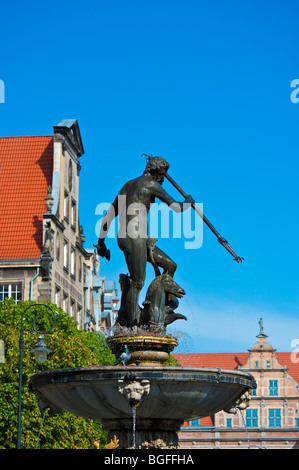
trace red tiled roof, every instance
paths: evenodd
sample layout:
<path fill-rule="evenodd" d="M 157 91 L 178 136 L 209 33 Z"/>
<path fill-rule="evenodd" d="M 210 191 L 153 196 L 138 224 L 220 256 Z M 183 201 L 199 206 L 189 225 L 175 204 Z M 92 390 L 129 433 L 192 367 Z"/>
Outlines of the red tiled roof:
<path fill-rule="evenodd" d="M 213 416 L 206 416 L 208 417 L 203 417 L 201 420 L 201 426 L 205 427 L 206 426 L 214 426 L 214 421 Z"/>
<path fill-rule="evenodd" d="M 242 366 L 246 364 L 249 353 L 247 352 L 241 353 L 174 353 L 173 355 L 183 367 L 219 367 L 222 369 L 226 369 L 233 370 L 238 368 L 238 366 Z M 275 352 L 279 364 L 288 368 L 289 375 L 299 384 L 299 363 L 295 363 L 292 359 L 292 352 Z"/>
<path fill-rule="evenodd" d="M 20 260 L 39 259 L 42 251 L 42 216 L 46 212 L 45 199 L 47 192 L 47 187 L 52 184 L 53 158 L 53 136 L 32 136 L 28 137 L 4 137 L 0 138 L 0 218 L 1 223 L 0 232 L 0 260 Z"/>
<path fill-rule="evenodd" d="M 214 426 L 214 417 L 212 416 L 206 416 L 208 417 L 204 417 L 199 421 L 201 421 L 200 426 L 205 427 L 209 427 Z M 183 425 L 185 428 L 185 426 L 189 426 L 189 421 L 185 421 Z"/>
<path fill-rule="evenodd" d="M 172 354 L 180 363 L 184 367 L 219 367 L 223 369 L 227 369 L 232 370 L 237 369 L 238 365 L 244 365 L 247 361 L 249 354 L 247 353 L 187 353 L 180 354 Z"/>
<path fill-rule="evenodd" d="M 276 352 L 276 355 L 278 359 L 279 364 L 288 368 L 288 372 L 294 380 L 298 383 L 299 383 L 299 363 L 294 361 L 294 359 L 298 361 L 298 358 L 292 358 L 293 353 L 289 352 Z"/>

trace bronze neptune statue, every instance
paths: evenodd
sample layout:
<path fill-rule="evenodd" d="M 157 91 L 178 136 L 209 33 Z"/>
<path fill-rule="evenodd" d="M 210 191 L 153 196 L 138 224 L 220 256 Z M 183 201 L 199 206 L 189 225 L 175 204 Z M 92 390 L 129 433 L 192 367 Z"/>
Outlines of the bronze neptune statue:
<path fill-rule="evenodd" d="M 162 187 L 163 182 L 169 168 L 169 164 L 164 158 L 149 156 L 147 160 L 147 164 L 142 176 L 127 182 L 122 188 L 114 200 L 102 221 L 98 243 L 96 247 L 99 255 L 110 260 L 110 253 L 105 244 L 105 237 L 114 218 L 119 216 L 119 230 L 117 240 L 119 248 L 123 251 L 130 276 L 121 275 L 120 282 L 122 289 L 122 299 L 118 319 L 120 325 L 131 327 L 143 325 L 149 325 L 162 327 L 179 318 L 187 318 L 182 315 L 172 313 L 178 304 L 177 297 L 184 295 L 184 291 L 172 280 L 177 267 L 174 261 L 155 245 L 156 240 L 148 236 L 147 216 L 151 206 L 157 198 L 176 212 L 183 212 L 195 202 L 191 196 L 187 196 L 183 202 L 176 202 Z M 147 297 L 143 311 L 139 306 L 139 295 L 145 281 L 147 261 L 154 266 L 157 279 L 154 286 L 150 286 L 150 292 L 155 291 L 156 297 L 160 297 L 157 301 L 159 305 L 153 305 Z M 159 268 L 164 269 L 161 275 Z"/>

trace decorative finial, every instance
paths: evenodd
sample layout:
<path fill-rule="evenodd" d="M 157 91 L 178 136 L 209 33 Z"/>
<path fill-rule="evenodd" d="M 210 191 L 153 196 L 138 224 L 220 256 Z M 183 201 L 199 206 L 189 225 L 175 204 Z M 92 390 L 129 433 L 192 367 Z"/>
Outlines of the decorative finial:
<path fill-rule="evenodd" d="M 260 318 L 259 323 L 260 329 L 260 333 L 258 334 L 264 334 L 263 320 L 264 319 Z"/>
<path fill-rule="evenodd" d="M 85 236 L 83 232 L 83 227 L 81 224 L 79 227 L 79 238 L 82 246 L 84 244 L 85 240 Z"/>

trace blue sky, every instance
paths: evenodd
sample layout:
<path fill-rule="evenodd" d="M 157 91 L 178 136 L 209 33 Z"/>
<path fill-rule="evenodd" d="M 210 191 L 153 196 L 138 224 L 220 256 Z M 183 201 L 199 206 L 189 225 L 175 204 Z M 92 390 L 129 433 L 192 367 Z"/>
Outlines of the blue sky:
<path fill-rule="evenodd" d="M 180 302 L 179 311 L 188 317 L 188 322 L 174 322 L 172 330 L 181 337 L 180 350 L 184 352 L 245 351 L 252 346 L 258 333 L 258 321 L 262 316 L 269 342 L 280 351 L 292 350 L 290 342 L 299 337 L 298 294 L 299 255 L 298 242 L 299 225 L 298 218 L 298 127 L 299 105 L 291 101 L 291 81 L 299 78 L 298 54 L 298 3 L 294 1 L 237 1 L 163 0 L 147 2 L 127 0 L 92 1 L 8 2 L 1 7 L 1 29 L 0 78 L 5 83 L 5 103 L 0 104 L 1 136 L 50 134 L 61 119 L 77 118 L 86 154 L 81 157 L 80 192 L 80 222 L 84 228 L 87 248 L 97 242 L 95 227 L 100 218 L 95 212 L 99 203 L 112 201 L 124 182 L 141 174 L 144 168 L 142 153 L 164 156 L 170 163 L 169 173 L 187 193 L 203 206 L 205 215 L 245 261 L 238 266 L 207 227 L 203 227 L 203 244 L 199 250 L 186 250 L 182 239 L 160 239 L 158 245 L 178 263 L 176 280 L 186 291 L 186 297 Z M 127 272 L 123 256 L 111 238 L 108 243 L 112 255 L 110 263 L 102 260 L 101 271 L 107 278 L 117 280 L 120 272 Z M 165 189 L 178 201 L 183 198 L 165 181 Z M 147 283 L 152 279 L 153 271 L 149 265 Z"/>

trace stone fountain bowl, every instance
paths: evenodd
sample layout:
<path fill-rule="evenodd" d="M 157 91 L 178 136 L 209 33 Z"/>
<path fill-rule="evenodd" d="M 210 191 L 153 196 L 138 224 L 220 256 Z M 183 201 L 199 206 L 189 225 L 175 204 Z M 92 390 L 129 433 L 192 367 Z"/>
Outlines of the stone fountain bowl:
<path fill-rule="evenodd" d="M 166 367 L 122 366 L 103 366 L 82 368 L 50 370 L 36 374 L 31 378 L 31 385 L 41 408 L 49 407 L 53 414 L 63 410 L 82 417 L 106 422 L 132 419 L 132 404 L 137 405 L 136 410 L 137 422 L 141 420 L 170 420 L 183 423 L 185 421 L 212 415 L 221 410 L 228 411 L 233 408 L 242 395 L 254 387 L 254 378 L 251 374 L 239 371 L 223 370 L 218 368 Z M 138 387 L 129 393 L 124 393 L 124 389 L 133 385 Z"/>

